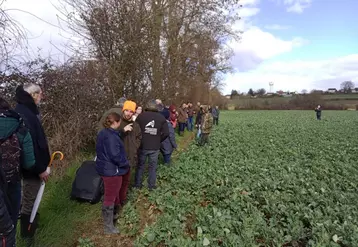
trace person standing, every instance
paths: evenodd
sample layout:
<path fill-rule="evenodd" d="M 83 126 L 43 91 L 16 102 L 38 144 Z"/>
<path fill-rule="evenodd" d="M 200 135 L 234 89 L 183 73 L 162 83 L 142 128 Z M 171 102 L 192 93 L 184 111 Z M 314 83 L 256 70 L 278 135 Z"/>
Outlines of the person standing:
<path fill-rule="evenodd" d="M 128 186 L 126 187 L 130 179 L 130 165 L 125 152 L 125 148 L 120 136 L 119 129 L 121 122 L 121 116 L 116 113 L 110 113 L 103 124 L 103 128 L 99 133 L 97 137 L 96 148 L 96 153 L 97 157 L 96 162 L 96 169 L 98 174 L 102 177 L 104 184 L 104 198 L 102 208 L 102 213 L 104 224 L 104 234 L 118 234 L 119 230 L 114 225 L 114 220 L 115 214 L 114 207 L 120 205 L 125 200 Z"/>
<path fill-rule="evenodd" d="M 162 111 L 162 114 L 165 118 L 166 119 L 169 131 L 169 135 L 161 144 L 161 149 L 160 149 L 164 159 L 164 163 L 166 164 L 170 164 L 171 162 L 171 157 L 174 150 L 175 148 L 176 150 L 177 146 L 175 138 L 175 132 L 173 127 L 169 119 L 170 119 L 170 113 L 168 109 L 164 109 L 166 110 Z"/>
<path fill-rule="evenodd" d="M 156 188 L 156 172 L 161 143 L 169 136 L 169 132 L 167 122 L 165 118 L 158 112 L 158 108 L 155 100 L 150 100 L 147 104 L 145 111 L 137 117 L 136 121 L 139 125 L 141 129 L 142 134 L 142 138 L 141 145 L 139 151 L 138 165 L 136 170 L 135 177 L 135 188 L 142 188 L 142 179 L 144 171 L 144 167 L 146 159 L 149 158 L 149 164 L 148 171 L 149 169 L 148 186 L 149 190 L 152 190 Z"/>
<path fill-rule="evenodd" d="M 219 109 L 219 107 L 217 106 L 212 108 L 213 123 L 214 125 L 218 125 L 220 112 Z"/>
<path fill-rule="evenodd" d="M 184 102 L 181 107 L 178 110 L 178 121 L 179 125 L 178 134 L 182 136 L 185 130 L 185 126 L 188 116 L 186 112 L 186 105 Z"/>
<path fill-rule="evenodd" d="M 316 116 L 317 120 L 321 120 L 321 118 L 322 110 L 320 105 L 319 105 L 315 108 Z"/>
<path fill-rule="evenodd" d="M 199 143 L 200 146 L 204 146 L 208 141 L 209 135 L 210 135 L 213 124 L 213 119 L 212 115 L 209 111 L 209 110 L 208 106 L 203 106 L 203 112 L 201 128 L 201 134 L 200 138 Z"/>
<path fill-rule="evenodd" d="M 22 170 L 31 170 L 35 164 L 35 160 L 32 139 L 30 133 L 24 124 L 23 120 L 19 114 L 12 110 L 8 102 L 1 98 L 0 99 L 0 153 L 1 167 L 4 171 L 7 184 L 7 196 L 11 205 L 10 210 L 15 230 L 16 232 L 16 229 L 21 202 L 21 186 Z"/>
<path fill-rule="evenodd" d="M 193 131 L 194 124 L 193 119 L 194 115 L 194 111 L 192 103 L 188 103 L 187 114 L 188 114 L 188 118 L 187 125 L 188 131 Z"/>
<path fill-rule="evenodd" d="M 21 237 L 30 245 L 34 245 L 34 236 L 38 226 L 39 214 L 36 215 L 30 231 L 28 231 L 29 219 L 42 181 L 47 182 L 50 174 L 46 171 L 50 160 L 50 153 L 47 138 L 41 122 L 41 118 L 38 106 L 40 104 L 42 97 L 42 91 L 39 85 L 30 83 L 16 88 L 15 98 L 17 103 L 15 110 L 24 120 L 26 126 L 31 134 L 35 157 L 35 164 L 32 170 L 23 170 L 23 193 L 20 222 L 21 224 Z"/>

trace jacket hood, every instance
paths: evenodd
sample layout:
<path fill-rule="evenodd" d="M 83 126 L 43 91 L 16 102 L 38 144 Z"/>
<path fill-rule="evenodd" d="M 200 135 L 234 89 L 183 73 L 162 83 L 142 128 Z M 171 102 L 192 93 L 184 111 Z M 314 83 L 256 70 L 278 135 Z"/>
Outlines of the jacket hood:
<path fill-rule="evenodd" d="M 31 95 L 24 90 L 22 85 L 21 85 L 16 88 L 15 99 L 18 104 L 20 104 L 24 105 L 31 110 L 34 114 L 38 115 L 39 113 L 38 107 L 37 106 L 34 101 L 34 100 Z"/>

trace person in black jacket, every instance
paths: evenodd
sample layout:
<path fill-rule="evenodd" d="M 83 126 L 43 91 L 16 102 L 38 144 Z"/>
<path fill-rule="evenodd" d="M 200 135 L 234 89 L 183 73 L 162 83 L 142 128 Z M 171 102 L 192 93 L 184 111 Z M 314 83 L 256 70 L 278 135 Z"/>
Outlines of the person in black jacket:
<path fill-rule="evenodd" d="M 3 170 L 1 164 L 0 165 L 0 247 L 15 247 L 15 241 L 16 243 L 15 237 L 16 233 L 15 229 L 10 212 L 11 212 L 11 208 L 9 200 L 7 197 L 7 184 Z"/>
<path fill-rule="evenodd" d="M 38 219 L 37 215 L 31 227 L 31 231 L 28 231 L 29 220 L 36 197 L 42 180 L 47 182 L 49 175 L 46 170 L 50 160 L 50 154 L 47 140 L 40 118 L 40 114 L 38 106 L 42 98 L 42 90 L 37 84 L 28 84 L 23 86 L 19 86 L 16 90 L 15 98 L 17 103 L 15 110 L 18 113 L 23 117 L 25 125 L 29 130 L 32 138 L 35 157 L 35 166 L 30 170 L 23 170 L 23 193 L 20 224 L 21 222 L 21 237 L 25 239 L 30 244 L 34 244 L 34 235 L 36 231 Z"/>
<path fill-rule="evenodd" d="M 149 158 L 149 167 L 148 188 L 151 190 L 156 188 L 156 172 L 161 144 L 169 135 L 169 131 L 167 122 L 165 118 L 158 112 L 158 108 L 155 100 L 151 100 L 153 101 L 148 102 L 147 106 L 144 112 L 137 117 L 136 121 L 139 125 L 141 129 L 142 133 L 142 138 L 141 145 L 139 150 L 139 154 L 138 163 L 135 176 L 135 188 L 142 188 L 142 178 L 146 159 Z"/>
<path fill-rule="evenodd" d="M 199 138 L 201 134 L 201 123 L 202 121 L 203 109 L 201 105 L 197 113 L 196 120 L 195 124 L 197 128 L 197 138 Z"/>

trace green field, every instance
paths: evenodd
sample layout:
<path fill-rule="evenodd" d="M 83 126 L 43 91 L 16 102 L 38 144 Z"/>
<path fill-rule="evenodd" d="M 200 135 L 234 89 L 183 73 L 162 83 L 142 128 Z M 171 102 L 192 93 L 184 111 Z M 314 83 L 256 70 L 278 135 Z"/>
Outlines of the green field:
<path fill-rule="evenodd" d="M 223 112 L 220 126 L 215 128 L 211 140 L 211 144 L 203 148 L 192 145 L 179 158 L 172 167 L 159 169 L 159 188 L 153 193 L 148 193 L 148 199 L 158 213 L 156 221 L 145 228 L 143 233 L 136 238 L 134 246 L 238 246 L 242 247 L 265 246 L 313 246 L 317 247 L 340 246 L 358 246 L 358 170 L 357 157 L 358 145 L 357 130 L 358 116 L 356 112 L 344 111 L 323 111 L 323 121 L 316 121 L 313 111 L 238 111 L 236 112 Z M 128 234 L 136 223 L 130 224 L 131 219 L 139 218 L 128 205 L 124 210 L 121 222 L 123 234 Z"/>

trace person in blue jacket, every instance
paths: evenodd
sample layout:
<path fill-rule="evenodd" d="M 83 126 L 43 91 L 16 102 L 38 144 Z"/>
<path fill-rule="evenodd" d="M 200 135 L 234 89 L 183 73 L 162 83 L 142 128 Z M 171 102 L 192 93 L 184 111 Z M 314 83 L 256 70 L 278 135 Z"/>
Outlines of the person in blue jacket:
<path fill-rule="evenodd" d="M 161 144 L 161 149 L 160 149 L 164 159 L 164 163 L 166 164 L 170 164 L 171 160 L 171 156 L 175 148 L 176 150 L 177 146 L 175 138 L 175 131 L 169 119 L 170 119 L 170 112 L 169 110 L 165 108 L 161 113 L 165 118 L 166 119 L 169 131 L 169 135 Z"/>
<path fill-rule="evenodd" d="M 120 127 L 121 116 L 116 113 L 110 113 L 106 118 L 103 124 L 104 128 L 99 133 L 97 137 L 96 150 L 97 157 L 96 160 L 96 169 L 98 173 L 102 178 L 104 182 L 104 198 L 102 208 L 102 214 L 104 222 L 104 230 L 105 234 L 118 234 L 119 230 L 114 225 L 114 208 L 120 206 L 121 204 L 125 200 L 130 180 L 130 167 L 128 159 L 127 161 L 124 145 L 120 137 L 119 127 Z M 124 131 L 130 131 L 131 126 L 129 125 L 124 128 Z"/>

